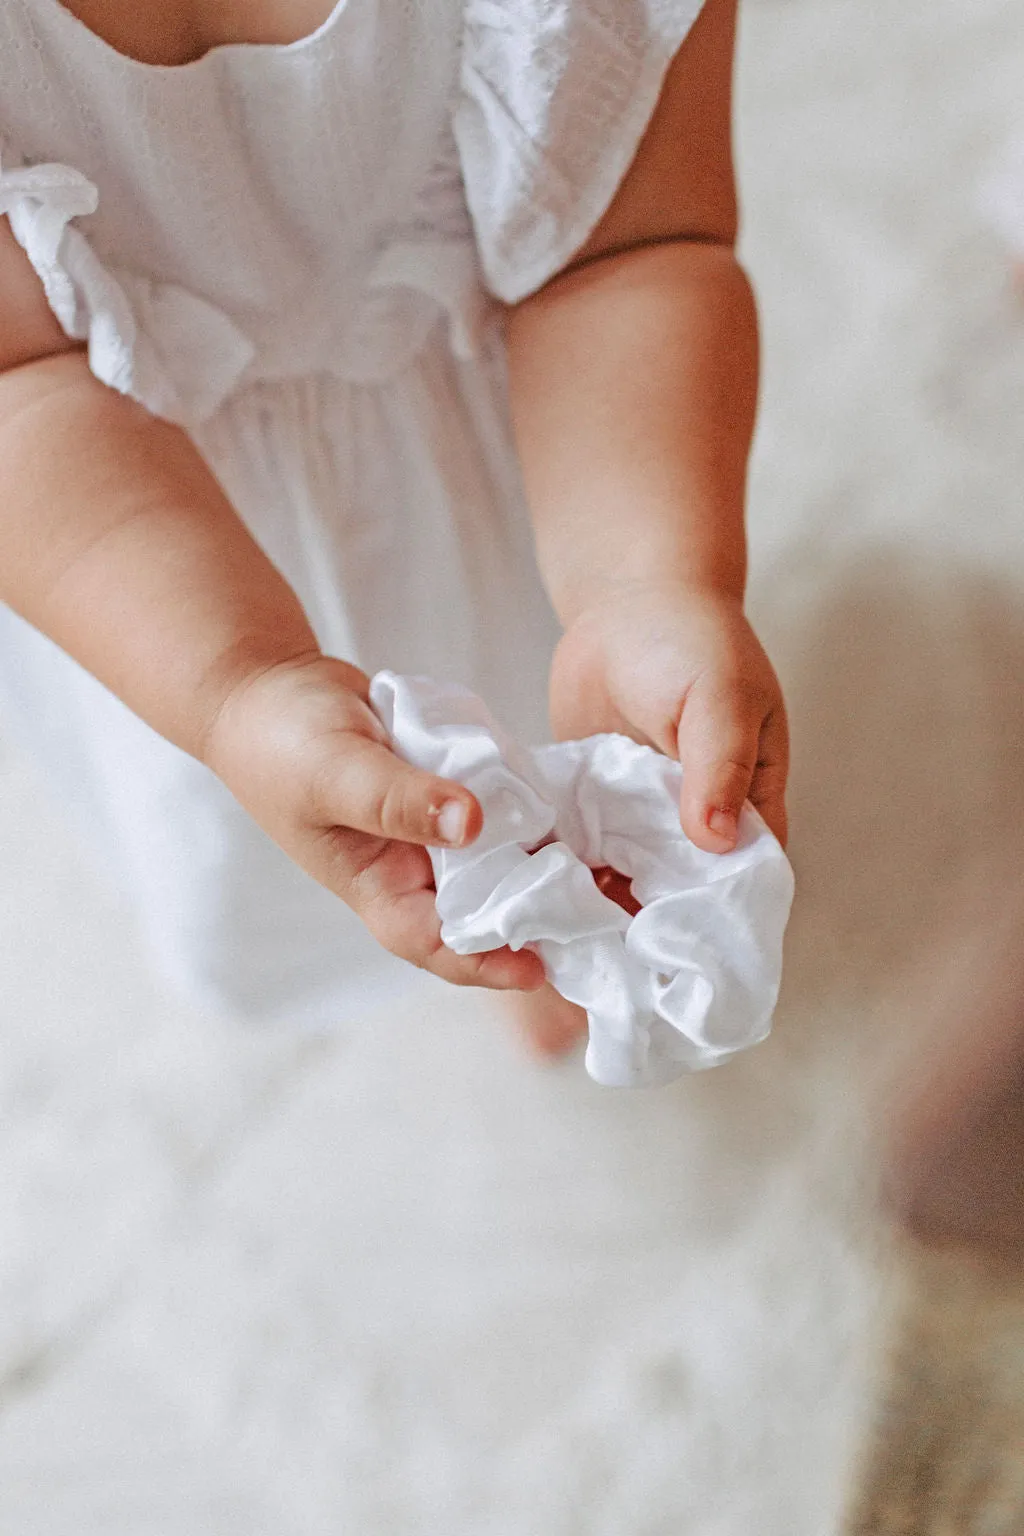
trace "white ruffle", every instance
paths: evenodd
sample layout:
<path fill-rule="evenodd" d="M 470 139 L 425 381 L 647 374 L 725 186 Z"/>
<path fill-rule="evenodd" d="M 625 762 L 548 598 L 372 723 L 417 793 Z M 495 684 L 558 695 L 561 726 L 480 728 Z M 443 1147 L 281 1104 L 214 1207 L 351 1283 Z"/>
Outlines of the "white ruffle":
<path fill-rule="evenodd" d="M 565 266 L 600 221 L 630 165 L 657 104 L 666 71 L 702 7 L 703 0 L 467 0 L 460 95 L 453 119 L 468 200 L 488 285 L 497 297 L 512 304 L 534 291 Z"/>
<path fill-rule="evenodd" d="M 87 342 L 90 368 L 103 383 L 136 399 L 158 416 L 187 425 L 208 419 L 231 393 L 254 353 L 250 343 L 219 309 L 181 288 L 103 265 L 74 219 L 95 213 L 99 203 L 98 188 L 81 173 L 67 165 L 51 164 L 6 168 L 0 159 L 0 216 L 7 215 L 14 233 L 41 280 L 51 308 L 69 338 Z"/>
<path fill-rule="evenodd" d="M 373 678 L 370 699 L 400 755 L 420 768 L 465 784 L 484 809 L 484 832 L 465 850 L 431 849 L 444 942 L 459 954 L 528 947 L 540 954 L 553 985 L 589 1013 L 590 1034 L 586 1063 L 590 1077 L 607 1086 L 644 1086 L 666 1083 L 684 1072 L 711 1066 L 764 1038 L 770 1027 L 780 982 L 783 938 L 793 894 L 793 873 L 778 842 L 751 806 L 743 811 L 738 849 L 726 856 L 707 854 L 688 841 L 678 821 L 681 768 L 663 755 L 615 734 L 523 751 L 508 739 L 479 698 L 466 690 L 384 672 Z M 641 910 L 633 919 L 598 889 L 590 870 L 607 864 L 628 877 Z"/>

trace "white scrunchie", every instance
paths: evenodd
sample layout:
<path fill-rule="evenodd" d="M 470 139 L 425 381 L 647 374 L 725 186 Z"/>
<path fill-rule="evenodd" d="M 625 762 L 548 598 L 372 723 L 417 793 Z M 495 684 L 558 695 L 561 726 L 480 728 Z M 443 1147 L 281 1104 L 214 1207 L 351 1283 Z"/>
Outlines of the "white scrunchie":
<path fill-rule="evenodd" d="M 590 1031 L 585 1067 L 594 1080 L 609 1087 L 663 1084 L 688 1071 L 705 1068 L 766 1037 L 781 979 L 782 942 L 793 894 L 793 874 L 782 848 L 752 807 L 743 808 L 738 847 L 727 855 L 707 854 L 688 841 L 679 824 L 680 765 L 620 735 L 606 735 L 524 751 L 507 738 L 478 697 L 464 689 L 381 671 L 372 682 L 370 699 L 399 756 L 422 769 L 462 783 L 477 797 L 484 811 L 484 828 L 477 842 L 462 850 L 431 848 L 443 942 L 459 955 L 526 946 L 538 953 L 555 988 L 588 1012 Z M 597 888 L 590 869 L 608 865 L 628 877 L 642 910 L 633 918 Z"/>

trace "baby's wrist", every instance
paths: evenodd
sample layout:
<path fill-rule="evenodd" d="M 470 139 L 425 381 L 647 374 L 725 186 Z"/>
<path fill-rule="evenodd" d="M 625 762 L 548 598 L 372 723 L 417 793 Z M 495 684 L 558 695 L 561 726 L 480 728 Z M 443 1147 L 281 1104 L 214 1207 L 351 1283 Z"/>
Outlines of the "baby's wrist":
<path fill-rule="evenodd" d="M 236 642 L 219 657 L 206 675 L 199 710 L 198 740 L 193 754 L 222 779 L 230 779 L 232 766 L 251 731 L 251 718 L 254 710 L 259 714 L 268 690 L 284 677 L 319 660 L 322 654 L 310 635 L 310 644 L 303 646 L 300 641 L 293 648 L 255 642 L 249 638 Z"/>
<path fill-rule="evenodd" d="M 667 602 L 687 610 L 716 606 L 742 612 L 744 605 L 745 582 L 743 575 L 731 572 L 716 573 L 670 572 L 656 573 L 623 573 L 617 577 L 575 587 L 556 608 L 566 629 L 590 614 L 634 604 L 663 604 Z"/>

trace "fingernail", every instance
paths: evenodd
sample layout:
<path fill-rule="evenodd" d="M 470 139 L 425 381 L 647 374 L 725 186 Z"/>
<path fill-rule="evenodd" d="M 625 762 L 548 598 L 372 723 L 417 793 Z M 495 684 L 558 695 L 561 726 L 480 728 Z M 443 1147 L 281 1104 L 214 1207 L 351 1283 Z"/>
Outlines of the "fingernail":
<path fill-rule="evenodd" d="M 708 818 L 709 829 L 717 835 L 730 841 L 735 841 L 738 830 L 738 818 L 734 812 L 724 809 L 718 809 L 711 812 Z"/>
<path fill-rule="evenodd" d="M 437 816 L 437 832 L 443 842 L 456 846 L 461 844 L 465 837 L 467 825 L 467 807 L 461 802 L 452 798 L 443 804 Z"/>

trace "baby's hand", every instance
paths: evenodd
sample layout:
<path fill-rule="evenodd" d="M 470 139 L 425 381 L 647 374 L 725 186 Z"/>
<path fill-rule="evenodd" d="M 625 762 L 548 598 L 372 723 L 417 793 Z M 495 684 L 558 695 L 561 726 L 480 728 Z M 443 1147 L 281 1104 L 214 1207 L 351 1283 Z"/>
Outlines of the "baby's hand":
<path fill-rule="evenodd" d="M 503 951 L 458 957 L 442 945 L 430 861 L 424 845 L 464 846 L 477 838 L 483 821 L 479 802 L 463 787 L 412 768 L 389 749 L 385 732 L 369 706 L 367 676 L 343 662 L 315 655 L 262 670 L 233 688 L 208 732 L 204 759 L 263 828 L 307 872 L 353 907 L 383 947 L 452 983 L 528 990 L 543 984 L 543 967 L 535 954 Z"/>
<path fill-rule="evenodd" d="M 550 679 L 553 727 L 562 739 L 604 731 L 619 731 L 652 744 L 681 762 L 684 772 L 680 820 L 689 839 L 708 852 L 728 852 L 736 843 L 738 814 L 748 798 L 783 844 L 787 833 L 785 793 L 788 764 L 788 736 L 785 707 L 775 672 L 734 597 L 689 590 L 674 583 L 627 585 L 585 611 L 570 625 L 557 650 Z"/>

